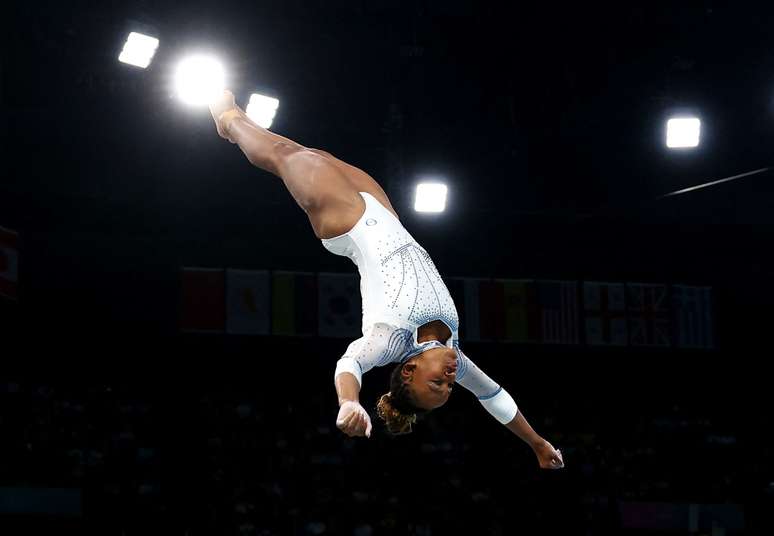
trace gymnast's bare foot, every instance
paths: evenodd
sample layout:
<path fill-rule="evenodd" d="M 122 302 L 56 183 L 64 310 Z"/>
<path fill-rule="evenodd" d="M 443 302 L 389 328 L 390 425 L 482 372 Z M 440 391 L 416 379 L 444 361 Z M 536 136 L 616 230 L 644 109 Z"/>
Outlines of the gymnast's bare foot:
<path fill-rule="evenodd" d="M 234 144 L 235 142 L 228 134 L 228 123 L 236 116 L 245 116 L 244 112 L 235 104 L 235 99 L 233 93 L 228 90 L 224 90 L 222 94 L 209 103 L 209 108 L 212 116 L 216 124 L 218 135 Z"/>

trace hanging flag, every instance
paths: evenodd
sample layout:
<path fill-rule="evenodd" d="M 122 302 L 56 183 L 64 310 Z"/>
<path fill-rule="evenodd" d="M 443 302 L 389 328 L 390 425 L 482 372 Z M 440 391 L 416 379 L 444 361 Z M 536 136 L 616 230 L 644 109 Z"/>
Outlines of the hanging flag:
<path fill-rule="evenodd" d="M 613 346 L 626 346 L 628 342 L 628 334 L 626 312 L 625 287 L 623 283 L 590 282 L 584 282 L 583 286 L 584 292 L 584 303 L 586 343 L 590 345 Z"/>
<path fill-rule="evenodd" d="M 458 334 L 461 341 L 481 341 L 481 302 L 480 298 L 481 288 L 488 280 L 475 278 L 446 278 L 444 281 L 455 304 L 458 314 L 459 321 Z"/>
<path fill-rule="evenodd" d="M 542 331 L 542 342 L 550 344 L 579 344 L 579 319 L 578 286 L 576 281 L 555 281 L 545 280 L 538 282 L 538 292 L 541 309 Z"/>
<path fill-rule="evenodd" d="M 318 310 L 319 314 L 318 325 L 319 335 L 325 337 L 337 337 L 356 338 L 361 335 L 362 309 L 360 289 L 360 278 L 358 274 L 318 273 Z"/>
<path fill-rule="evenodd" d="M 465 326 L 467 319 L 465 304 L 465 278 L 453 277 L 444 278 L 444 282 L 454 303 L 458 316 L 459 321 L 458 332 L 459 337 L 469 340 L 467 330 Z"/>
<path fill-rule="evenodd" d="M 540 338 L 540 314 L 536 283 L 532 280 L 514 280 L 500 279 L 496 280 L 473 278 L 450 278 L 445 281 L 457 308 L 460 321 L 460 340 L 470 341 L 538 342 Z"/>
<path fill-rule="evenodd" d="M 317 328 L 318 308 L 317 277 L 315 273 L 301 272 L 288 272 L 278 271 L 273 273 L 272 280 L 272 333 L 276 335 L 285 335 L 308 336 L 317 334 Z"/>
<path fill-rule="evenodd" d="M 712 287 L 700 287 L 680 285 L 673 285 L 672 290 L 673 294 L 675 343 L 678 348 L 714 349 L 714 343 L 712 305 Z"/>
<path fill-rule="evenodd" d="M 270 316 L 269 311 L 270 296 L 269 291 L 269 272 L 265 271 L 226 269 L 227 309 L 226 331 L 230 334 L 239 334 L 264 335 L 269 333 Z"/>
<path fill-rule="evenodd" d="M 181 271 L 180 330 L 186 332 L 201 332 L 222 333 L 225 328 L 225 271 L 221 269 L 191 268 L 186 267 Z"/>
<path fill-rule="evenodd" d="M 538 296 L 538 286 L 534 280 L 499 280 L 502 286 L 503 294 L 503 320 L 504 326 L 502 340 L 510 342 L 531 343 L 541 342 L 541 311 Z"/>
<path fill-rule="evenodd" d="M 503 339 L 505 332 L 505 298 L 503 285 L 502 281 L 492 280 L 479 280 L 478 289 L 479 311 L 479 324 L 480 340 L 485 341 L 497 341 Z"/>
<path fill-rule="evenodd" d="M 5 228 L 0 227 L 0 296 L 14 300 L 18 299 L 18 233 Z"/>
<path fill-rule="evenodd" d="M 460 326 L 464 328 L 465 340 L 474 341 L 482 341 L 481 326 L 481 311 L 480 288 L 488 280 L 475 278 L 465 278 L 464 283 L 464 299 L 462 300 L 465 313 L 465 317 L 460 317 Z M 460 339 L 464 335 L 460 333 Z"/>
<path fill-rule="evenodd" d="M 648 284 L 626 283 L 626 302 L 628 317 L 629 341 L 632 346 L 647 346 L 666 347 L 670 346 L 669 306 L 668 295 L 668 286 L 660 284 Z"/>

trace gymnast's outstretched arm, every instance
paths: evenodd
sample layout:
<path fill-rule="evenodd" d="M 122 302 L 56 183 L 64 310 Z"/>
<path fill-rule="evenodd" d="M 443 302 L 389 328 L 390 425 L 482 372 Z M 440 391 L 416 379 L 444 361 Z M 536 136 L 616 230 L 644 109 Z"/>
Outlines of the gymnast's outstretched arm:
<path fill-rule="evenodd" d="M 564 467 L 563 457 L 560 451 L 556 449 L 546 440 L 537 434 L 528 423 L 520 410 L 513 419 L 506 424 L 507 428 L 527 443 L 532 448 L 538 459 L 540 467 L 544 469 L 558 469 Z"/>
<path fill-rule="evenodd" d="M 550 443 L 534 431 L 508 392 L 495 382 L 478 367 L 458 348 L 458 374 L 456 382 L 475 394 L 485 409 L 512 432 L 529 445 L 537 457 L 541 468 L 548 469 L 559 469 L 564 467 L 563 457 L 560 451 L 555 449 Z"/>

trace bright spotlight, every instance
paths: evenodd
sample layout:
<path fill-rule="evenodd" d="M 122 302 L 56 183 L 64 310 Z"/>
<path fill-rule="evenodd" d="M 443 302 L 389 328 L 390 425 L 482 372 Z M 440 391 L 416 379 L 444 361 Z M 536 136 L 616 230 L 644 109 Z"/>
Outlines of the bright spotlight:
<path fill-rule="evenodd" d="M 416 212 L 430 212 L 437 213 L 444 212 L 447 193 L 447 185 L 440 183 L 419 183 L 416 188 L 415 206 L 414 207 Z"/>
<path fill-rule="evenodd" d="M 694 117 L 684 117 L 680 118 L 672 118 L 667 121 L 667 138 L 666 143 L 668 148 L 691 148 L 699 145 L 701 123 L 699 119 Z"/>
<path fill-rule="evenodd" d="M 214 57 L 197 55 L 189 57 L 181 61 L 176 72 L 175 81 L 176 95 L 184 102 L 191 105 L 205 105 L 222 93 L 226 85 L 223 66 Z"/>
<path fill-rule="evenodd" d="M 279 104 L 278 99 L 265 96 L 258 94 L 252 94 L 247 107 L 246 113 L 250 119 L 254 121 L 260 126 L 266 129 L 270 127 L 275 117 Z"/>
<path fill-rule="evenodd" d="M 118 58 L 121 62 L 143 68 L 147 68 L 156 52 L 159 44 L 159 39 L 135 32 L 130 32 Z"/>

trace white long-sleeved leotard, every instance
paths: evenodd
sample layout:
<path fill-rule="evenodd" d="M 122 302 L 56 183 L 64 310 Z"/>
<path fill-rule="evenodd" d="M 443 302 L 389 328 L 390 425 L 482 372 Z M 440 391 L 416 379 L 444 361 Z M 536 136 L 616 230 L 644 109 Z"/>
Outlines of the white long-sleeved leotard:
<path fill-rule="evenodd" d="M 502 422 L 508 422 L 515 416 L 517 409 L 510 395 L 473 363 L 459 348 L 457 312 L 450 294 L 430 257 L 402 225 L 398 219 L 375 198 L 366 192 L 359 192 L 365 202 L 364 213 L 350 231 L 337 237 L 322 240 L 324 247 L 332 253 L 350 258 L 359 269 L 362 300 L 362 337 L 352 342 L 337 364 L 335 376 L 343 372 L 351 372 L 362 386 L 362 374 L 374 367 L 403 362 L 433 347 L 444 346 L 455 349 L 458 361 L 456 382 L 475 394 L 488 411 Z M 417 330 L 421 325 L 438 319 L 449 327 L 451 335 L 445 344 L 438 341 L 417 342 Z"/>

